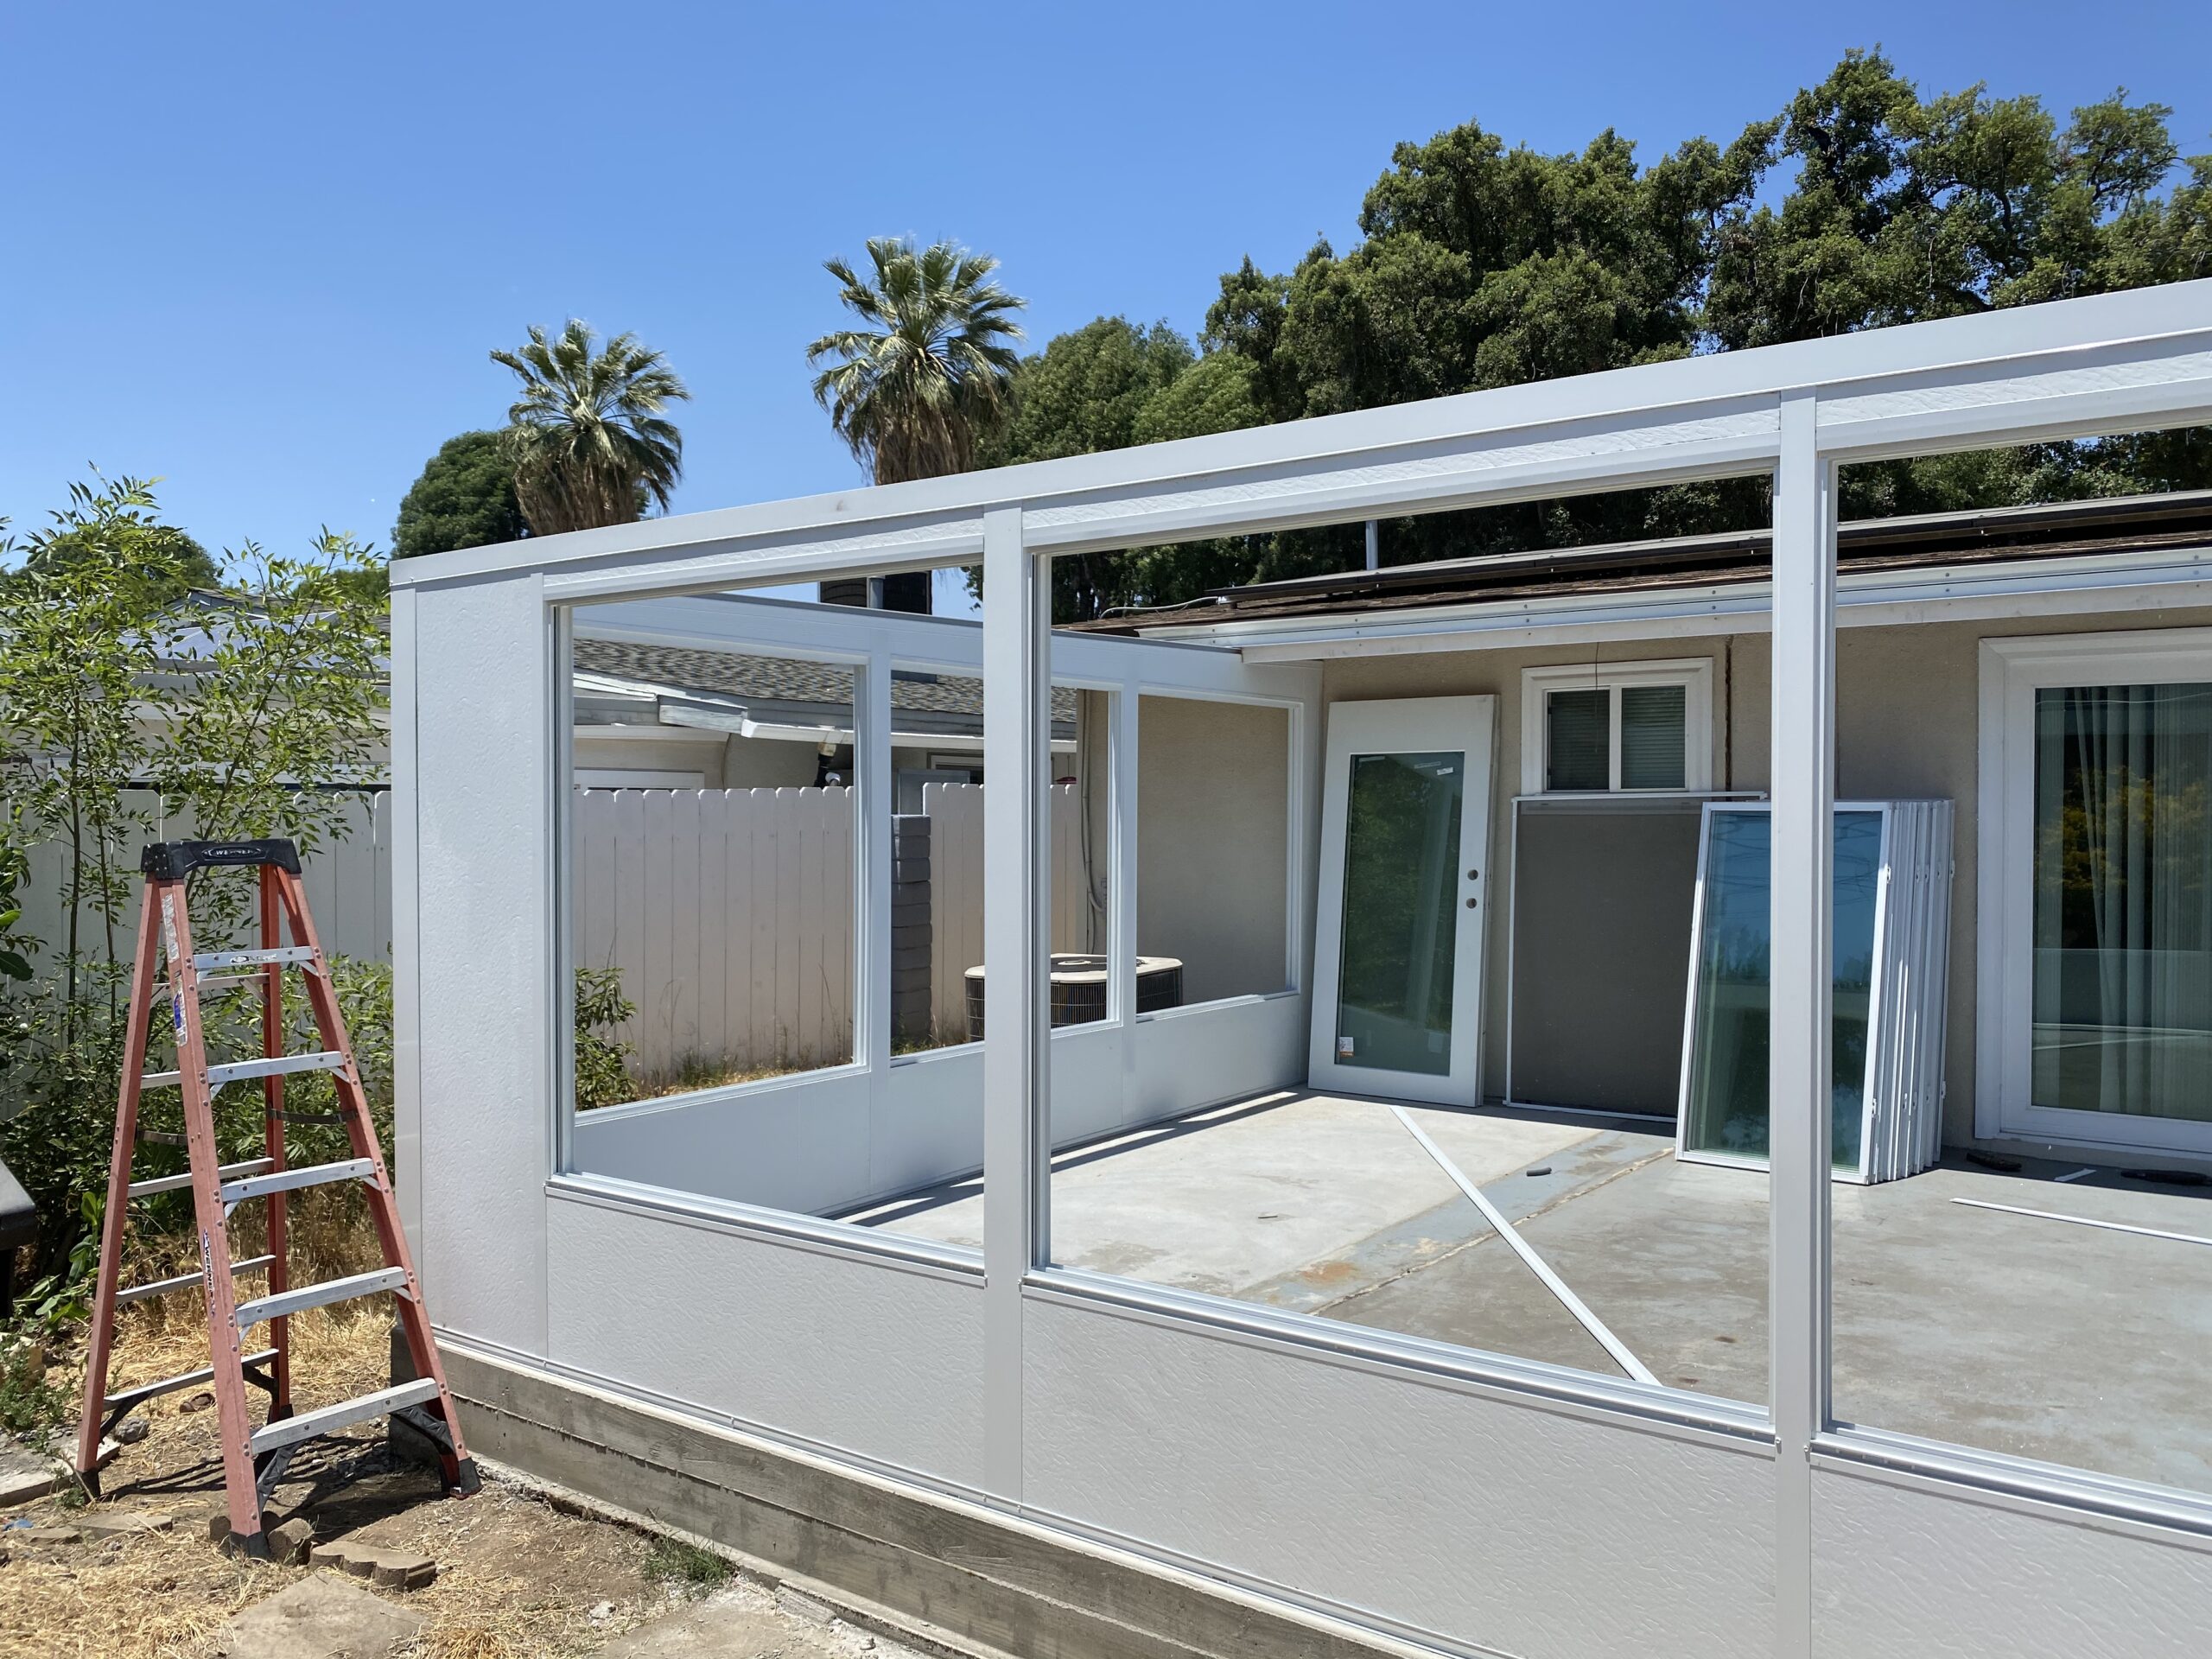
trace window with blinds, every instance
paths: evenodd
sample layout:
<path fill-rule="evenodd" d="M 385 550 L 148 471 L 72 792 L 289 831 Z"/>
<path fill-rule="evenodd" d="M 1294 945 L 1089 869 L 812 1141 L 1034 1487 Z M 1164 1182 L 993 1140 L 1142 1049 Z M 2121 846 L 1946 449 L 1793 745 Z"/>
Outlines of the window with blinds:
<path fill-rule="evenodd" d="M 1685 791 L 1709 787 L 1709 665 L 1701 662 L 1688 665 L 1628 664 L 1527 670 L 1529 724 L 1523 788 L 1530 793 Z"/>

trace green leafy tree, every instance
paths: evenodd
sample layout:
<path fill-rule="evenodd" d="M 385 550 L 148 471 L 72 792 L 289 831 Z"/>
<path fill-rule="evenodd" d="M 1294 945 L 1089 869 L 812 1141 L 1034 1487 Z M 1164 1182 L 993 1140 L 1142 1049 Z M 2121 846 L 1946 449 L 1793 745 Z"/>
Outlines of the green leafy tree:
<path fill-rule="evenodd" d="M 25 569 L 38 575 L 57 575 L 73 564 L 89 562 L 110 578 L 123 583 L 128 601 L 147 611 L 176 601 L 190 591 L 219 589 L 223 579 L 219 566 L 201 544 L 181 529 L 147 519 L 137 512 L 105 520 L 101 525 L 57 529 L 36 537 L 27 550 Z"/>
<path fill-rule="evenodd" d="M 1010 382 L 1011 415 L 979 448 L 978 465 L 1013 464 L 1121 448 L 1177 433 L 1141 434 L 1154 405 L 1198 360 L 1191 345 L 1164 321 L 1142 328 L 1121 317 L 1102 318 L 1052 340 L 1044 351 L 1020 359 Z M 1053 560 L 1054 613 L 1062 618 L 1096 616 L 1110 607 L 1130 602 L 1142 579 L 1126 556 L 1085 553 Z"/>
<path fill-rule="evenodd" d="M 29 538 L 25 570 L 0 589 L 0 820 L 8 828 L 0 872 L 14 878 L 0 907 L 0 1152 L 40 1205 L 41 1263 L 62 1264 L 82 1224 L 73 1197 L 104 1185 L 118 1073 L 128 1027 L 127 981 L 138 846 L 161 831 L 221 838 L 287 834 L 309 849 L 347 832 L 353 785 L 368 783 L 385 702 L 383 604 L 361 579 L 374 574 L 372 556 L 348 537 L 327 534 L 302 559 L 268 557 L 250 545 L 237 556 L 238 588 L 224 596 L 149 609 L 130 576 L 139 569 L 137 529 L 158 520 L 148 482 L 123 479 L 76 486 L 50 529 Z M 219 939 L 249 914 L 251 887 L 232 872 L 195 877 L 194 919 L 202 938 Z M 218 1098 L 218 1134 L 230 1140 L 258 1133 L 258 1096 L 238 1091 Z M 370 982 L 361 1011 L 369 1044 L 390 1003 Z M 8 912 L 29 893 L 41 902 L 38 940 Z M 63 561 L 37 556 L 65 536 L 78 550 Z M 15 975 L 9 953 L 30 972 Z"/>
<path fill-rule="evenodd" d="M 978 464 L 996 466 L 1121 448 L 1140 442 L 1136 428 L 1148 404 L 1197 360 L 1191 345 L 1163 321 L 1142 328 L 1122 317 L 1102 317 L 1079 329 L 1055 337 L 1043 352 L 1020 359 L 1010 380 L 1011 415 L 978 448 Z"/>
<path fill-rule="evenodd" d="M 650 502 L 665 511 L 682 474 L 682 437 L 666 411 L 690 394 L 661 353 L 646 348 L 632 333 L 615 335 L 601 346 L 588 325 L 571 318 L 556 338 L 532 324 L 528 344 L 517 352 L 493 351 L 491 359 L 514 372 L 521 384 L 507 432 L 517 501 L 531 533 L 540 536 L 636 521 Z"/>
<path fill-rule="evenodd" d="M 51 526 L 29 537 L 23 570 L 7 586 L 0 623 L 0 724 L 6 734 L 7 808 L 31 843 L 52 842 L 62 849 L 59 896 L 65 990 L 60 1035 L 64 1048 L 74 1047 L 84 1019 L 79 992 L 94 938 L 102 959 L 113 961 L 129 893 L 129 844 L 150 827 L 151 813 L 125 792 L 163 764 L 138 709 L 181 632 L 173 618 L 149 607 L 143 550 L 146 532 L 156 524 L 151 481 L 128 477 L 70 486 L 69 505 L 54 514 Z"/>
<path fill-rule="evenodd" d="M 375 568 L 374 554 L 350 536 L 324 531 L 308 555 L 297 558 L 270 555 L 249 543 L 238 556 L 242 578 L 229 603 L 200 620 L 175 692 L 163 694 L 162 714 L 170 728 L 161 772 L 165 810 L 188 817 L 196 836 L 210 840 L 290 837 L 306 855 L 347 833 L 362 791 L 376 779 L 386 703 L 385 609 L 355 579 Z M 244 922 L 251 897 L 247 882 L 216 882 L 194 898 L 213 925 L 227 930 Z"/>
<path fill-rule="evenodd" d="M 519 540 L 529 533 L 516 493 L 514 458 L 510 442 L 500 432 L 480 430 L 461 434 L 442 444 L 402 500 L 392 534 L 392 557 L 413 556 Z"/>
<path fill-rule="evenodd" d="M 833 427 L 876 484 L 892 483 L 965 471 L 976 464 L 979 445 L 1007 416 L 1020 329 L 1014 315 L 1025 304 L 992 279 L 998 262 L 944 241 L 922 249 L 902 238 L 877 238 L 867 243 L 868 274 L 841 257 L 830 258 L 823 267 L 839 283 L 839 301 L 860 324 L 822 336 L 807 348 L 815 397 L 830 414 Z"/>
<path fill-rule="evenodd" d="M 1249 258 L 1222 277 L 1193 361 L 1122 428 L 1083 399 L 1019 397 L 1020 459 L 1301 417 L 2094 292 L 2212 276 L 2212 156 L 2179 160 L 2164 107 L 2116 93 L 2057 121 L 2036 98 L 1994 99 L 1982 87 L 1926 98 L 1879 53 L 1849 52 L 1821 81 L 1725 143 L 1696 137 L 1644 167 L 1629 140 L 1608 129 L 1578 152 L 1543 154 L 1468 124 L 1397 149 L 1361 207 L 1359 242 L 1343 255 L 1319 239 L 1287 275 L 1265 273 Z M 1844 473 L 1843 509 L 1852 516 L 1929 512 L 2212 485 L 2212 431 L 2192 429 L 1854 466 Z M 1738 480 L 1422 516 L 1382 525 L 1385 563 L 1752 526 L 1770 516 L 1764 481 Z M 1071 621 L 1122 605 L 1176 604 L 1228 583 L 1344 568 L 1363 556 L 1359 526 L 1344 525 L 1087 560 L 1079 582 L 1056 582 L 1056 615 Z M 1018 394 L 1061 346 L 1056 340 L 1017 377 Z"/>

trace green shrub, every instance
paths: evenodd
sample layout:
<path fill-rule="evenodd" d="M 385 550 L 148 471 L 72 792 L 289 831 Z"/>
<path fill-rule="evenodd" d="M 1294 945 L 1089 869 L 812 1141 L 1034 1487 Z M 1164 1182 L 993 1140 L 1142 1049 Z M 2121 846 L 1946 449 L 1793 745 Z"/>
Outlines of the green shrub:
<path fill-rule="evenodd" d="M 611 1036 L 613 1029 L 635 1015 L 635 1006 L 623 996 L 620 968 L 576 969 L 575 995 L 575 1108 L 581 1110 L 624 1103 L 637 1096 L 637 1090 L 626 1069 L 631 1048 Z"/>

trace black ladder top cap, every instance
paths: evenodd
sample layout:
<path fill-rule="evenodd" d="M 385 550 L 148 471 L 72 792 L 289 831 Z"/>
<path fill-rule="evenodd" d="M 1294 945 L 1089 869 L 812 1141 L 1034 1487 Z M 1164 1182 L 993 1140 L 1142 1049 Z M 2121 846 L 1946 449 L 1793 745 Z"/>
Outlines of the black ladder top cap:
<path fill-rule="evenodd" d="M 302 870 L 296 843 L 287 837 L 235 841 L 184 841 L 147 844 L 142 854 L 142 874 L 154 880 L 180 880 L 195 868 L 275 866 L 296 875 Z"/>

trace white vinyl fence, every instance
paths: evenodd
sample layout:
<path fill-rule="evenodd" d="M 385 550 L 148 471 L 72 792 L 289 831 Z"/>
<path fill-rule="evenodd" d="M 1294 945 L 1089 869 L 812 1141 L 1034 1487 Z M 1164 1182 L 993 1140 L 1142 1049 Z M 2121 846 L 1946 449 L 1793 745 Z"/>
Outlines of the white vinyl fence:
<path fill-rule="evenodd" d="M 389 793 L 376 790 L 351 797 L 344 819 L 345 836 L 328 840 L 317 853 L 303 861 L 302 878 L 309 910 L 327 953 L 388 961 L 392 935 Z M 39 963 L 58 961 L 67 944 L 67 918 L 62 900 L 68 866 L 67 846 L 48 842 L 31 849 L 29 879 L 17 894 L 24 915 L 19 926 L 42 943 Z M 133 840 L 126 854 L 133 889 L 116 931 L 118 957 L 127 961 L 135 950 L 136 870 L 141 842 L 192 838 L 194 826 L 182 814 L 162 814 L 159 797 L 152 791 L 126 791 L 126 804 L 151 816 L 153 832 Z M 106 932 L 97 913 L 87 902 L 79 915 L 79 952 L 104 951 Z"/>
<path fill-rule="evenodd" d="M 835 1062 L 851 1054 L 854 912 L 851 791 L 845 789 L 579 790 L 575 817 L 576 962 L 585 968 L 616 967 L 637 1014 L 619 1031 L 639 1075 L 657 1078 Z M 982 962 L 982 785 L 928 785 L 922 796 L 931 824 L 932 1002 L 941 1040 L 958 1040 L 965 1032 L 964 972 Z M 327 950 L 386 961 L 392 936 L 389 794 L 380 791 L 354 798 L 345 836 L 303 861 L 303 886 Z M 1080 950 L 1084 938 L 1080 817 L 1072 785 L 1052 789 L 1053 949 Z M 67 929 L 60 900 L 67 850 L 49 844 L 35 849 L 22 899 L 25 928 L 58 957 Z M 155 839 L 187 839 L 192 828 L 147 791 L 133 804 L 155 815 Z M 89 907 L 79 919 L 82 949 L 99 948 L 99 922 Z M 128 923 L 118 927 L 118 953 L 127 958 L 136 942 Z"/>
<path fill-rule="evenodd" d="M 855 937 L 853 802 L 849 788 L 578 791 L 575 811 L 575 950 L 581 968 L 620 969 L 623 993 L 637 1013 L 616 1032 L 640 1078 L 703 1086 L 717 1078 L 784 1067 L 836 1063 L 851 1056 Z M 931 823 L 932 994 L 939 1033 L 950 1040 L 965 1032 L 964 971 L 982 961 L 982 785 L 929 785 L 923 796 Z M 1077 810 L 1071 785 L 1052 789 L 1055 861 L 1053 939 L 1081 938 L 1082 875 Z"/>
<path fill-rule="evenodd" d="M 852 791 L 845 787 L 681 791 L 579 790 L 574 816 L 575 947 L 580 968 L 620 969 L 623 993 L 638 1011 L 617 1034 L 632 1048 L 632 1070 L 654 1077 L 692 1069 L 702 1082 L 725 1071 L 836 1062 L 850 1057 L 854 919 Z"/>

